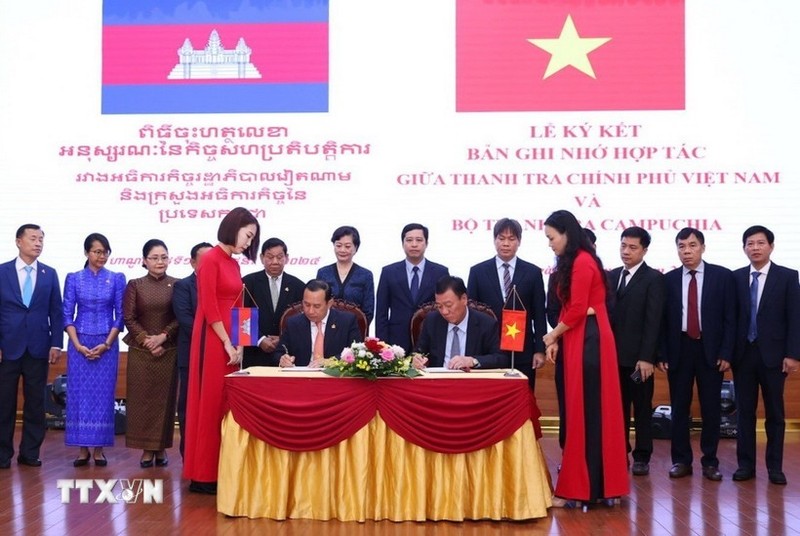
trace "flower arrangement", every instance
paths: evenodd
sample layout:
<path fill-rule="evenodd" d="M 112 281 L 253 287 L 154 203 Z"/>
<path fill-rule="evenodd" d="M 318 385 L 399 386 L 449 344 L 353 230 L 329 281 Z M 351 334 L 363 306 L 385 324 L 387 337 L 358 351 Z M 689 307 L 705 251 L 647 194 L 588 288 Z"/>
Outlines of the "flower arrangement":
<path fill-rule="evenodd" d="M 370 379 L 381 377 L 394 376 L 411 378 L 420 375 L 419 371 L 412 366 L 413 355 L 406 356 L 403 348 L 396 345 L 392 345 L 373 337 L 367 337 L 364 342 L 354 342 L 348 347 L 344 348 L 339 357 L 330 357 L 323 362 L 323 372 L 329 375 L 337 377 L 362 377 Z"/>

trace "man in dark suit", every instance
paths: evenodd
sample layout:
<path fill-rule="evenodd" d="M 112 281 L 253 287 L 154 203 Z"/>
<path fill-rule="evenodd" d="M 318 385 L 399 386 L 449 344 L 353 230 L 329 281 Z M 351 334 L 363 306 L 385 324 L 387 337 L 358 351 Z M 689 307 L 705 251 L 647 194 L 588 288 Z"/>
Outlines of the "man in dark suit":
<path fill-rule="evenodd" d="M 259 338 L 257 347 L 244 347 L 243 367 L 256 366 L 266 366 L 270 364 L 272 353 L 276 350 L 280 333 L 280 319 L 287 308 L 293 304 L 302 300 L 305 285 L 300 279 L 285 272 L 284 268 L 288 260 L 288 250 L 284 241 L 275 237 L 267 239 L 262 246 L 260 258 L 265 270 L 243 276 L 243 282 L 248 292 L 245 292 L 244 303 L 245 307 L 257 307 L 259 311 Z"/>
<path fill-rule="evenodd" d="M 203 255 L 213 247 L 209 242 L 201 242 L 192 248 L 190 254 L 190 264 L 192 268 L 192 274 L 176 282 L 173 289 L 173 309 L 179 324 L 179 328 L 177 340 L 177 362 L 179 378 L 179 389 L 177 407 L 177 415 L 181 437 L 179 448 L 182 457 L 184 452 L 185 423 L 189 367 L 190 346 L 197 301 L 196 269 Z"/>
<path fill-rule="evenodd" d="M 544 347 L 542 336 L 547 332 L 545 310 L 545 292 L 541 268 L 516 257 L 521 241 L 522 227 L 517 220 L 502 217 L 494 226 L 494 242 L 497 256 L 471 267 L 468 279 L 468 294 L 471 298 L 489 305 L 500 322 L 503 309 L 525 310 L 527 315 L 524 349 L 520 352 L 515 352 L 514 366 L 526 374 L 531 390 L 535 388 L 536 370 L 545 363 Z M 511 352 L 506 352 L 509 363 L 511 363 Z"/>
<path fill-rule="evenodd" d="M 658 367 L 668 373 L 672 413 L 672 430 L 671 455 L 673 464 L 669 472 L 670 478 L 680 478 L 692 474 L 692 453 L 689 430 L 693 384 L 696 380 L 702 420 L 701 441 L 703 476 L 712 481 L 723 479 L 718 467 L 717 448 L 720 434 L 721 406 L 720 396 L 723 373 L 729 369 L 732 361 L 735 335 L 736 298 L 732 272 L 726 268 L 703 262 L 702 256 L 705 249 L 703 232 L 688 226 L 680 230 L 676 237 L 677 250 L 682 266 L 665 274 L 666 295 L 665 302 L 664 355 Z"/>
<path fill-rule="evenodd" d="M 489 368 L 504 368 L 510 365 L 509 357 L 499 350 L 499 329 L 497 321 L 487 314 L 468 309 L 468 299 L 466 286 L 461 278 L 447 275 L 439 279 L 435 288 L 435 302 L 438 310 L 427 314 L 422 325 L 416 352 L 427 355 L 427 358 L 415 356 L 413 365 L 418 368 L 428 365 L 434 367 L 444 367 L 452 369 Z"/>
<path fill-rule="evenodd" d="M 24 224 L 16 232 L 16 245 L 19 251 L 19 257 L 0 266 L 0 468 L 9 468 L 14 452 L 13 442 L 17 405 L 17 394 L 20 375 L 23 380 L 23 392 L 24 400 L 22 437 L 19 447 L 18 464 L 40 467 L 39 451 L 45 435 L 45 411 L 44 398 L 49 364 L 59 360 L 63 341 L 63 311 L 59 281 L 55 270 L 37 261 L 43 249 L 44 233 L 38 225 Z"/>
<path fill-rule="evenodd" d="M 306 283 L 302 298 L 303 314 L 297 314 L 288 319 L 285 329 L 281 334 L 277 349 L 273 355 L 274 362 L 281 367 L 303 366 L 320 367 L 324 359 L 334 356 L 338 357 L 344 348 L 349 346 L 354 342 L 361 342 L 363 338 L 355 314 L 331 308 L 332 301 L 332 290 L 326 281 L 314 279 Z"/>
<path fill-rule="evenodd" d="M 632 452 L 629 440 L 631 406 L 633 410 L 636 439 L 631 470 L 634 476 L 649 475 L 649 463 L 653 449 L 652 434 L 652 403 L 654 388 L 654 365 L 657 359 L 664 303 L 664 283 L 662 274 L 647 265 L 644 259 L 651 241 L 650 234 L 643 228 L 634 226 L 626 229 L 621 233 L 620 254 L 623 265 L 611 271 L 608 276 L 610 289 L 609 312 L 612 330 L 615 338 L 622 396 L 625 439 L 628 451 Z"/>
<path fill-rule="evenodd" d="M 375 320 L 376 324 L 376 336 L 385 342 L 403 347 L 408 353 L 411 349 L 411 340 L 410 325 L 413 314 L 422 304 L 433 301 L 436 282 L 442 277 L 449 274 L 448 268 L 426 259 L 425 252 L 428 244 L 429 228 L 417 223 L 406 224 L 401 233 L 401 239 L 406 259 L 383 267 L 380 277 L 377 291 Z"/>
<path fill-rule="evenodd" d="M 756 410 L 758 403 L 758 391 L 760 386 L 765 411 L 766 447 L 766 464 L 770 483 L 784 485 L 788 482 L 782 468 L 785 426 L 785 415 L 783 395 L 786 375 L 797 371 L 800 366 L 800 287 L 797 271 L 777 265 L 770 260 L 774 245 L 774 233 L 764 226 L 752 226 L 743 233 L 743 249 L 751 265 L 735 270 L 734 275 L 739 305 L 735 354 L 733 365 L 738 422 L 737 427 L 737 454 L 738 468 L 732 479 L 736 481 L 749 480 L 755 476 L 756 456 Z"/>

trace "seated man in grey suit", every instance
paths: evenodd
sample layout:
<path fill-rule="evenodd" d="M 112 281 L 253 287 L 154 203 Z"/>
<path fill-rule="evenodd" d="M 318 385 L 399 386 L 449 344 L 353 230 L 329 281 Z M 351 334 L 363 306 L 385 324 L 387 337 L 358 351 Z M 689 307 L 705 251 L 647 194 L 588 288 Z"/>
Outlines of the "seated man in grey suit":
<path fill-rule="evenodd" d="M 355 314 L 331 308 L 332 302 L 332 291 L 327 282 L 314 278 L 305 285 L 302 301 L 303 314 L 298 314 L 289 318 L 273 356 L 273 363 L 281 367 L 304 366 L 320 367 L 324 358 L 340 355 L 342 350 L 355 342 L 361 342 L 363 338 Z"/>
<path fill-rule="evenodd" d="M 435 290 L 435 301 L 438 311 L 434 311 L 427 315 L 422 325 L 416 352 L 427 355 L 427 358 L 415 356 L 414 367 L 419 368 L 429 365 L 433 367 L 446 367 L 452 369 L 489 368 L 509 367 L 509 357 L 499 349 L 499 328 L 496 320 L 489 315 L 475 310 L 469 310 L 467 291 L 463 279 L 447 275 L 438 279 Z"/>

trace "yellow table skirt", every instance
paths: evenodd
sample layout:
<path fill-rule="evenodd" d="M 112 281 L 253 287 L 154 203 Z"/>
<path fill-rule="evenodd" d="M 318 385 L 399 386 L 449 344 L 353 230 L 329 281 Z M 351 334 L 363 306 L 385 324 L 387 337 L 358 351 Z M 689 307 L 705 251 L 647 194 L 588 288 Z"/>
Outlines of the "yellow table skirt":
<path fill-rule="evenodd" d="M 256 438 L 240 427 L 229 412 L 223 421 L 218 483 L 217 510 L 229 516 L 264 517 L 279 520 L 294 518 L 349 521 L 382 520 L 405 521 L 442 520 L 461 521 L 465 519 L 522 520 L 546 516 L 551 502 L 552 488 L 544 457 L 530 421 L 505 440 L 478 451 L 459 454 L 445 454 L 429 451 L 406 441 L 390 429 L 378 415 L 351 437 L 332 447 L 320 451 L 294 452 L 276 448 Z"/>

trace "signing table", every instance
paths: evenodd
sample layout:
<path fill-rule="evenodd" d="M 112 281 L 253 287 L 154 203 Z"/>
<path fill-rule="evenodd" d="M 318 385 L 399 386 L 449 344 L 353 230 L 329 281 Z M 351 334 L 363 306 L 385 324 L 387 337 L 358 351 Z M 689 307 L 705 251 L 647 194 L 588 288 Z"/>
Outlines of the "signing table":
<path fill-rule="evenodd" d="M 538 411 L 524 376 L 509 379 L 500 371 L 425 375 L 414 379 L 389 378 L 373 381 L 357 378 L 332 378 L 319 371 L 291 372 L 271 367 L 250 367 L 245 375 L 229 375 L 224 383 L 229 411 L 223 421 L 217 497 L 218 512 L 232 516 L 356 521 L 389 519 L 394 521 L 415 520 L 513 519 L 520 520 L 547 516 L 552 490 L 543 454 L 538 441 Z"/>

